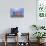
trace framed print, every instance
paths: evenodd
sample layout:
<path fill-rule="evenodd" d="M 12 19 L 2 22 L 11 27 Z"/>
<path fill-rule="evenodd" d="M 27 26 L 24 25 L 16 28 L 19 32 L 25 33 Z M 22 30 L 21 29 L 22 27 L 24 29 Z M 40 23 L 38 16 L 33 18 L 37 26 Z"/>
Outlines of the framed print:
<path fill-rule="evenodd" d="M 24 8 L 10 8 L 10 16 L 13 17 L 24 17 Z"/>

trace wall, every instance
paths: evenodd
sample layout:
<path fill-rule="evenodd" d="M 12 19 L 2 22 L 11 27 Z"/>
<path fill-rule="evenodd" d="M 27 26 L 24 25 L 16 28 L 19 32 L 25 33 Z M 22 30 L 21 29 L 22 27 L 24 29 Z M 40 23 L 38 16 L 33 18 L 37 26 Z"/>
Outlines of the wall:
<path fill-rule="evenodd" d="M 19 32 L 30 32 L 30 36 L 32 36 L 32 29 L 29 27 L 33 24 L 36 24 L 36 0 L 1 0 L 0 3 L 0 34 L 4 34 L 2 33 L 10 31 L 9 28 L 18 26 L 19 28 Z M 22 18 L 11 18 L 10 15 L 10 8 L 19 8 L 22 7 L 24 8 L 24 17 Z"/>

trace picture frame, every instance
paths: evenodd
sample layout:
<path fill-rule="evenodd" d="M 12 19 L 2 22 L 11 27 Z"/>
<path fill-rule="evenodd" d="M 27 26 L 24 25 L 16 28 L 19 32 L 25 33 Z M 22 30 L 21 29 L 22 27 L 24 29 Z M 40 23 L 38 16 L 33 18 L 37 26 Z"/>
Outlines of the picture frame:
<path fill-rule="evenodd" d="M 24 17 L 24 8 L 10 8 L 10 16 L 13 17 Z"/>

